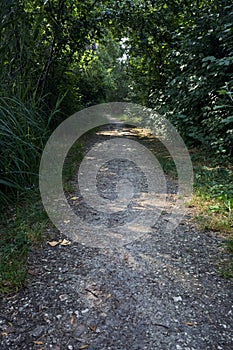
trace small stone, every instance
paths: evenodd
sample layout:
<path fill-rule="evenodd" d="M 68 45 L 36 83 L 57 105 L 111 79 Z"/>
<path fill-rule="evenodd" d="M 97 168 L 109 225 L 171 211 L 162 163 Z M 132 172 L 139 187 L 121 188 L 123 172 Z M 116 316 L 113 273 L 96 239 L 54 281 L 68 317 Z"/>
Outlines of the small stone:
<path fill-rule="evenodd" d="M 79 338 L 86 330 L 86 326 L 85 326 L 81 324 L 82 325 L 77 326 L 74 332 L 74 336 L 75 338 Z"/>
<path fill-rule="evenodd" d="M 180 296 L 176 297 L 173 297 L 174 302 L 177 302 L 182 301 L 182 297 Z"/>
<path fill-rule="evenodd" d="M 43 334 L 44 330 L 44 327 L 43 326 L 39 326 L 37 327 L 29 333 L 34 337 L 38 338 L 39 337 Z"/>
<path fill-rule="evenodd" d="M 73 350 L 73 346 L 72 345 L 68 345 L 68 349 L 71 350 Z"/>
<path fill-rule="evenodd" d="M 88 308 L 83 310 L 82 309 L 81 313 L 84 314 L 90 311 L 89 310 Z"/>
<path fill-rule="evenodd" d="M 176 349 L 178 350 L 182 350 L 182 347 L 180 345 L 176 345 Z"/>
<path fill-rule="evenodd" d="M 64 301 L 68 299 L 68 295 L 66 294 L 62 294 L 64 295 L 60 295 L 59 298 L 61 301 Z"/>

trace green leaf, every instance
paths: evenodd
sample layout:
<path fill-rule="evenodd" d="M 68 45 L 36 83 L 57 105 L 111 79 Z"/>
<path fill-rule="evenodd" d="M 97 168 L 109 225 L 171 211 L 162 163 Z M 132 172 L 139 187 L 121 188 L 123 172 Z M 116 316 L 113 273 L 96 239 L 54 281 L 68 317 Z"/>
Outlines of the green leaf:
<path fill-rule="evenodd" d="M 217 61 L 215 60 L 217 59 L 213 56 L 208 56 L 204 58 L 203 57 L 202 62 L 212 61 L 211 62 Z"/>
<path fill-rule="evenodd" d="M 0 179 L 0 184 L 2 184 L 2 185 L 14 188 L 17 188 L 20 187 L 15 184 L 11 182 L 6 180 Z"/>
<path fill-rule="evenodd" d="M 232 123 L 233 121 L 233 116 L 230 116 L 222 120 L 222 123 L 227 124 Z"/>

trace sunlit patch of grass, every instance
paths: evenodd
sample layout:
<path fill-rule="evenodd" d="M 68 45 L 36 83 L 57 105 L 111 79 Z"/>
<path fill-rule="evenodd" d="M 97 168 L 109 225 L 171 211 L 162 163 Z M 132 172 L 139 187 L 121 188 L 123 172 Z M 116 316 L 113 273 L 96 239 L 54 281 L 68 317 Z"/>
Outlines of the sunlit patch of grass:
<path fill-rule="evenodd" d="M 198 195 L 200 194 L 195 194 L 189 203 L 189 206 L 196 208 L 193 210 L 195 219 L 199 225 L 200 229 L 205 230 L 219 231 L 222 235 L 231 234 L 233 233 L 233 217 L 231 212 L 227 212 L 223 207 L 222 209 L 222 203 L 213 199 L 207 199 L 203 196 Z"/>
<path fill-rule="evenodd" d="M 212 158 L 202 153 L 198 154 L 196 151 L 192 157 L 195 177 L 194 192 L 192 199 L 189 203 L 189 206 L 192 207 L 194 218 L 198 224 L 200 229 L 204 230 L 217 231 L 225 240 L 224 246 L 229 255 L 229 259 L 224 261 L 224 265 L 221 270 L 221 274 L 225 277 L 233 277 L 233 260 L 232 256 L 233 246 L 233 169 L 232 165 L 225 158 L 224 162 L 220 159 Z"/>
<path fill-rule="evenodd" d="M 231 234 L 233 231 L 233 219 L 232 215 L 233 207 L 233 166 L 225 160 L 225 164 L 222 164 L 221 161 L 201 153 L 196 153 L 192 156 L 195 178 L 194 188 L 195 192 L 191 203 L 197 210 L 198 215 L 196 215 L 197 220 L 201 223 L 202 228 L 219 231 Z"/>

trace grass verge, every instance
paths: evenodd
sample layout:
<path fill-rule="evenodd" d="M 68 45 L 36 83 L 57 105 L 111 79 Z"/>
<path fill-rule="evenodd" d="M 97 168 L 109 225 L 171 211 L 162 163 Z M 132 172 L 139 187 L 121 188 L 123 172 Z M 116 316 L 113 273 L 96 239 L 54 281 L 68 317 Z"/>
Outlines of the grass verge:
<path fill-rule="evenodd" d="M 48 230 L 52 225 L 43 207 L 38 188 L 27 192 L 21 192 L 14 205 L 8 208 L 1 217 L 0 228 L 1 245 L 0 246 L 0 294 L 7 294 L 16 292 L 27 284 L 28 272 L 28 255 L 31 249 L 37 249 L 49 236 Z M 72 191 L 72 186 L 71 181 L 77 170 L 77 166 L 82 159 L 82 146 L 76 143 L 71 149 L 65 161 L 63 169 L 64 192 L 68 192 Z"/>
<path fill-rule="evenodd" d="M 222 268 L 221 273 L 224 277 L 229 277 L 233 278 L 233 167 L 229 160 L 216 158 L 209 156 L 198 150 L 194 150 L 192 153 L 192 158 L 195 178 L 194 189 L 194 196 L 189 204 L 192 208 L 193 206 L 194 218 L 201 230 L 206 230 L 217 231 L 224 239 L 224 245 L 226 250 L 229 254 L 229 261 L 226 262 Z"/>
<path fill-rule="evenodd" d="M 8 209 L 8 210 L 1 219 L 0 230 L 1 237 L 0 254 L 0 294 L 16 292 L 26 284 L 28 271 L 28 266 L 27 261 L 29 250 L 45 240 L 46 229 L 49 221 L 46 212 L 45 212 L 38 193 L 33 193 L 20 200 L 14 207 Z"/>

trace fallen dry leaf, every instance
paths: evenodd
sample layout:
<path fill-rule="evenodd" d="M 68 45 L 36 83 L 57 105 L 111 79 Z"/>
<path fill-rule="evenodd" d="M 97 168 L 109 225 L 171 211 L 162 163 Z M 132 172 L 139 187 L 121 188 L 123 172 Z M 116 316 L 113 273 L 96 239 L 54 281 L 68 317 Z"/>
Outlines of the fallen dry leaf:
<path fill-rule="evenodd" d="M 61 246 L 66 246 L 71 244 L 71 242 L 65 239 L 63 239 L 60 243 Z"/>
<path fill-rule="evenodd" d="M 79 198 L 77 197 L 74 197 L 70 198 L 70 200 L 77 200 Z"/>
<path fill-rule="evenodd" d="M 1 334 L 3 337 L 8 335 L 8 333 L 4 332 L 1 333 Z"/>
<path fill-rule="evenodd" d="M 52 241 L 47 243 L 52 247 L 54 247 L 58 245 L 59 243 L 59 241 Z"/>
<path fill-rule="evenodd" d="M 85 349 L 89 347 L 89 345 L 81 345 L 83 346 L 79 347 L 79 350 Z"/>
<path fill-rule="evenodd" d="M 43 341 L 33 341 L 34 344 L 38 345 L 42 345 L 43 343 Z"/>
<path fill-rule="evenodd" d="M 28 272 L 30 275 L 37 276 L 38 275 L 38 271 L 37 270 L 33 270 L 29 269 Z"/>
<path fill-rule="evenodd" d="M 129 260 L 129 255 L 125 254 L 124 256 L 124 260 L 127 261 Z"/>
<path fill-rule="evenodd" d="M 75 316 L 73 315 L 72 315 L 70 320 L 70 324 L 73 325 L 75 320 Z"/>
<path fill-rule="evenodd" d="M 106 299 L 109 299 L 111 296 L 110 292 L 108 295 L 107 293 Z"/>
<path fill-rule="evenodd" d="M 51 241 L 47 243 L 52 247 L 54 247 L 58 245 L 65 246 L 66 246 L 71 244 L 71 242 L 65 239 L 61 240 L 61 239 L 58 241 Z"/>
<path fill-rule="evenodd" d="M 196 326 L 196 323 L 190 322 L 185 322 L 185 325 L 190 326 Z"/>
<path fill-rule="evenodd" d="M 89 330 L 92 330 L 94 332 L 96 332 L 97 326 L 95 325 L 93 326 L 88 327 L 91 329 Z"/>

